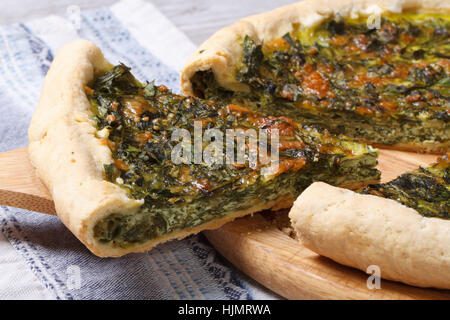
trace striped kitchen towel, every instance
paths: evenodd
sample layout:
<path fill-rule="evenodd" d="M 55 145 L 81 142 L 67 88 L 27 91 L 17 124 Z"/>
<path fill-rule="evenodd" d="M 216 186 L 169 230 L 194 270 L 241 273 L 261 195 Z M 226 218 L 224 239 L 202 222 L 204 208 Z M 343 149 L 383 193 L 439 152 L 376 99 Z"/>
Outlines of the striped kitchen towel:
<path fill-rule="evenodd" d="M 133 254 L 114 259 L 101 259 L 91 254 L 62 224 L 56 217 L 2 206 L 0 210 L 0 299 L 214 299 L 253 299 L 278 297 L 242 274 L 228 263 L 213 249 L 202 235 L 195 235 L 181 241 L 173 241 L 159 246 L 147 253 Z M 151 4 L 142 0 L 123 0 L 108 8 L 80 12 L 79 8 L 69 6 L 67 16 L 50 16 L 30 22 L 0 26 L 0 152 L 27 146 L 27 129 L 39 97 L 41 84 L 57 49 L 64 44 L 78 38 L 88 39 L 97 44 L 112 63 L 122 62 L 131 67 L 134 74 L 141 80 L 156 80 L 179 92 L 179 71 L 186 59 L 195 49 L 194 45 L 164 16 Z"/>

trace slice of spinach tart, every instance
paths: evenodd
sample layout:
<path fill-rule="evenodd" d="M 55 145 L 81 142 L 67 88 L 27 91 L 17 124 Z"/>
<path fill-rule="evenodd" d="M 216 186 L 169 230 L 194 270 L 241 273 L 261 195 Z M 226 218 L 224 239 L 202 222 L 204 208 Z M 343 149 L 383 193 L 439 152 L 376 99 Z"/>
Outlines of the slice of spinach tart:
<path fill-rule="evenodd" d="M 450 219 L 450 163 L 449 154 L 439 158 L 439 160 L 428 168 L 420 168 L 415 171 L 403 174 L 390 182 L 378 184 L 370 184 L 361 191 L 362 194 L 369 194 L 397 201 L 408 207 L 412 208 L 425 217 L 432 217 L 446 219 Z"/>
<path fill-rule="evenodd" d="M 391 1 L 336 1 L 324 8 L 324 3 L 320 1 L 305 1 L 264 14 L 248 18 L 222 30 L 203 44 L 187 65 L 182 75 L 184 92 L 206 98 L 220 99 L 263 112 L 270 110 L 273 115 L 283 115 L 309 124 L 322 126 L 337 134 L 344 134 L 373 144 L 391 148 L 426 152 L 445 153 L 450 147 L 450 14 L 448 2 L 430 1 L 421 4 L 405 2 L 401 4 Z"/>
<path fill-rule="evenodd" d="M 330 184 L 355 188 L 379 180 L 379 171 L 375 169 L 377 151 L 370 146 L 341 137 L 337 137 L 316 126 L 299 124 L 288 117 L 259 112 L 237 105 L 174 94 L 164 86 L 138 82 L 124 65 L 111 66 L 103 57 L 99 49 L 88 41 L 79 41 L 64 47 L 55 59 L 46 78 L 40 102 L 30 127 L 30 157 L 39 175 L 51 192 L 58 216 L 91 251 L 100 256 L 118 256 L 131 252 L 148 250 L 161 242 L 195 233 L 207 228 L 215 228 L 237 217 L 265 209 L 289 207 L 299 193 L 315 181 L 325 181 Z M 269 146 L 265 151 L 253 140 L 252 132 L 265 135 Z M 229 132 L 233 133 L 231 148 L 226 139 Z M 244 155 L 240 162 L 237 154 Z"/>
<path fill-rule="evenodd" d="M 314 183 L 303 192 L 296 201 L 289 214 L 292 223 L 302 244 L 317 253 L 343 264 L 367 271 L 369 266 L 377 266 L 381 272 L 381 277 L 417 286 L 450 289 L 450 200 L 450 161 L 448 153 L 431 166 L 403 174 L 390 182 L 366 186 L 360 193 L 331 186 L 321 182 Z"/>

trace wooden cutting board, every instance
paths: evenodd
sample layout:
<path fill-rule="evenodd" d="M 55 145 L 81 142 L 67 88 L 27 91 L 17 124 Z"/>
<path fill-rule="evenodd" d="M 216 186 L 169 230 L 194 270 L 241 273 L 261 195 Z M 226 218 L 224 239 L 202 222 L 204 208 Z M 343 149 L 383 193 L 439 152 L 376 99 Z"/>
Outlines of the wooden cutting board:
<path fill-rule="evenodd" d="M 358 270 L 340 265 L 301 246 L 298 241 L 289 236 L 288 210 L 277 212 L 267 212 L 239 219 L 218 229 L 204 232 L 209 240 L 221 254 L 242 271 L 268 288 L 289 299 L 450 299 L 450 291 L 417 288 L 402 284 L 385 280 L 381 280 L 381 289 L 368 289 L 367 284 L 368 275 Z M 0 204 L 51 214 L 55 214 L 53 202 L 49 193 L 36 176 L 34 170 L 29 161 L 26 148 L 0 153 Z M 382 172 L 382 181 L 389 181 L 404 172 L 413 170 L 420 165 L 426 166 L 436 160 L 437 155 L 427 155 L 380 149 L 379 168 Z"/>
<path fill-rule="evenodd" d="M 361 271 L 341 265 L 327 258 L 320 256 L 303 246 L 296 240 L 289 236 L 289 220 L 287 216 L 289 209 L 275 213 L 263 213 L 239 219 L 216 230 L 204 231 L 206 237 L 221 254 L 239 269 L 268 288 L 289 299 L 450 299 L 450 290 L 439 290 L 418 288 L 399 283 L 381 279 L 381 289 L 368 289 L 367 282 L 369 275 Z M 413 170 L 420 166 L 426 166 L 432 163 L 437 159 L 437 155 L 429 155 L 380 149 L 378 169 L 382 172 L 381 181 L 388 181 L 405 172 Z"/>

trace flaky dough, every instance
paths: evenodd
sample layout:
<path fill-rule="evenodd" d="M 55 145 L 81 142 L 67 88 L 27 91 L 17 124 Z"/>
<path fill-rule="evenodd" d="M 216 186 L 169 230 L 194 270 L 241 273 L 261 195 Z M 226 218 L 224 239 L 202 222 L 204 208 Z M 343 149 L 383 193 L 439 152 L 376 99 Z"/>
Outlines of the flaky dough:
<path fill-rule="evenodd" d="M 450 221 L 445 219 L 424 217 L 414 210 L 392 200 L 370 195 L 363 195 L 344 189 L 338 188 L 318 181 L 305 190 L 295 202 L 289 214 L 293 226 L 302 244 L 317 253 L 345 265 L 357 268 L 366 272 L 367 268 L 373 264 L 380 268 L 382 278 L 398 281 L 417 286 L 450 289 Z"/>

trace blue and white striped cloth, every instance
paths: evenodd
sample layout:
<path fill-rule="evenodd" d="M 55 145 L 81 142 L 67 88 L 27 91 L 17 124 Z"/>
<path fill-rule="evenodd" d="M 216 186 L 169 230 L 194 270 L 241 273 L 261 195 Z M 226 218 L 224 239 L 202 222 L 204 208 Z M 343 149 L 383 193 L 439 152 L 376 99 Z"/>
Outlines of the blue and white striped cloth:
<path fill-rule="evenodd" d="M 234 299 L 278 298 L 229 265 L 208 243 L 202 235 L 193 236 L 181 241 L 174 241 L 159 246 L 148 253 L 132 254 L 117 259 L 101 259 L 94 256 L 72 235 L 56 217 L 3 206 L 0 210 L 0 299 Z M 141 79 L 155 80 L 179 92 L 179 71 L 187 57 L 194 49 L 193 44 L 179 31 L 152 5 L 142 0 L 123 0 L 111 7 L 83 12 L 76 16 L 76 8 L 71 8 L 71 16 L 50 16 L 42 19 L 0 27 L 0 152 L 28 145 L 27 129 L 39 97 L 42 81 L 58 48 L 62 45 L 77 38 L 85 38 L 97 44 L 111 63 L 122 62 L 131 67 L 134 74 Z"/>

